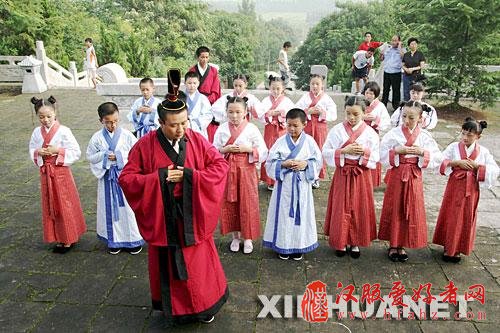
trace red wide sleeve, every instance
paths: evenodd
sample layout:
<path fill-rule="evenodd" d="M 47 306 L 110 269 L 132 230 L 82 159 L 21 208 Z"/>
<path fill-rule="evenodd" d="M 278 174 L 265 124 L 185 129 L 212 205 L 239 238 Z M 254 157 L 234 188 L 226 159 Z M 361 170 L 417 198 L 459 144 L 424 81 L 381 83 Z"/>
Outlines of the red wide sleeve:
<path fill-rule="evenodd" d="M 207 97 L 212 105 L 214 103 L 221 97 L 221 90 L 219 78 L 217 69 L 211 66 L 210 69 L 211 83 L 210 91 Z"/>
<path fill-rule="evenodd" d="M 192 193 L 193 217 L 193 225 L 195 233 L 196 243 L 200 242 L 212 236 L 217 225 L 221 209 L 221 204 L 225 188 L 229 166 L 227 162 L 215 147 L 208 142 L 204 142 L 200 140 L 205 149 L 205 153 L 202 157 L 205 167 L 197 170 L 193 170 L 193 189 Z"/>
<path fill-rule="evenodd" d="M 148 162 L 147 158 L 153 157 L 153 152 L 149 152 L 148 140 L 141 140 L 131 149 L 128 157 L 128 161 L 121 173 L 119 179 L 119 183 L 128 202 L 135 214 L 139 229 L 142 236 L 148 243 L 158 246 L 163 246 L 167 245 L 163 204 L 158 170 L 150 170 L 145 166 Z"/>

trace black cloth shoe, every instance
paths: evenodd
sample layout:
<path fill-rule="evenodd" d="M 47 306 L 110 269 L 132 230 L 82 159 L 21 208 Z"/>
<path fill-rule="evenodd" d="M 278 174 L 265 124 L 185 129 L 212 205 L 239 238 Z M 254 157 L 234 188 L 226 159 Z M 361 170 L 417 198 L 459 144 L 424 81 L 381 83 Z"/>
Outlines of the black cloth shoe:
<path fill-rule="evenodd" d="M 108 253 L 112 255 L 116 255 L 120 253 L 121 252 L 121 248 L 112 248 L 108 247 Z"/>
<path fill-rule="evenodd" d="M 360 256 L 361 255 L 360 252 L 359 247 L 357 251 L 353 251 L 351 246 L 350 252 L 349 250 L 350 257 L 354 259 L 358 259 Z"/>
<path fill-rule="evenodd" d="M 388 250 L 388 257 L 391 261 L 396 262 L 399 260 L 399 255 L 396 248 L 394 247 L 390 247 Z M 396 251 L 393 251 L 391 254 L 391 250 L 395 250 L 396 250 Z"/>
<path fill-rule="evenodd" d="M 136 255 L 139 254 L 142 250 L 142 246 L 136 246 L 138 247 L 128 248 L 123 249 L 130 254 L 132 255 Z"/>
<path fill-rule="evenodd" d="M 74 244 L 72 244 L 69 246 L 65 246 L 62 244 L 58 244 L 52 249 L 53 253 L 64 254 L 68 252 L 73 248 Z"/>
<path fill-rule="evenodd" d="M 404 249 L 405 248 L 398 248 L 398 259 L 400 262 L 404 262 L 408 261 L 409 258 L 406 252 Z M 405 253 L 399 253 L 403 251 L 404 251 L 405 251 Z"/>
<path fill-rule="evenodd" d="M 335 250 L 335 255 L 338 257 L 342 257 L 346 255 L 347 251 L 345 250 Z"/>
<path fill-rule="evenodd" d="M 284 260 L 288 260 L 290 257 L 291 256 L 287 254 L 283 254 L 279 253 L 278 254 L 279 259 Z"/>
<path fill-rule="evenodd" d="M 209 317 L 205 319 L 201 319 L 200 322 L 207 324 L 209 324 L 213 322 L 215 318 L 216 317 L 213 316 Z"/>

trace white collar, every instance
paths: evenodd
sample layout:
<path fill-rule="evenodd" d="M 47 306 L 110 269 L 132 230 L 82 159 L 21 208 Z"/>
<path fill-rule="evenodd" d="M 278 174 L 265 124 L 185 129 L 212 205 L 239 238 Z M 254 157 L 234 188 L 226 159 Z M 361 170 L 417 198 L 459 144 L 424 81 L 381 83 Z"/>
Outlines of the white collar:
<path fill-rule="evenodd" d="M 465 146 L 465 148 L 467 156 L 468 158 L 471 155 L 474 150 L 476 146 L 476 141 L 473 142 L 475 143 L 472 143 L 469 147 Z"/>

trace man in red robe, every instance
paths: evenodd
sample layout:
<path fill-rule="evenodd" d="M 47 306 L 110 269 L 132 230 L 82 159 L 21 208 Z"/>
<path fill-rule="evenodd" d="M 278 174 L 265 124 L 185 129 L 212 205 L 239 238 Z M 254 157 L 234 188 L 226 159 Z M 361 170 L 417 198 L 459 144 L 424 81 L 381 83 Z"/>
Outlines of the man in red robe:
<path fill-rule="evenodd" d="M 210 322 L 228 298 L 228 292 L 226 280 L 213 238 L 213 233 L 217 224 L 229 165 L 219 152 L 202 135 L 190 130 L 186 105 L 176 96 L 180 81 L 180 72 L 171 70 L 168 74 L 169 84 L 169 94 L 167 99 L 158 105 L 160 128 L 143 136 L 130 151 L 128 162 L 119 177 L 119 181 L 127 200 L 135 213 L 141 234 L 148 243 L 148 256 L 151 294 L 154 309 L 162 310 L 168 325 L 196 321 Z"/>
<path fill-rule="evenodd" d="M 200 78 L 200 84 L 198 88 L 199 92 L 206 96 L 211 104 L 214 104 L 221 96 L 221 89 L 218 74 L 218 70 L 214 67 L 208 64 L 209 60 L 210 50 L 207 46 L 200 46 L 196 51 L 196 56 L 199 62 L 188 70 L 191 72 L 196 72 Z M 213 143 L 213 138 L 219 124 L 214 118 L 207 128 L 208 140 Z"/>

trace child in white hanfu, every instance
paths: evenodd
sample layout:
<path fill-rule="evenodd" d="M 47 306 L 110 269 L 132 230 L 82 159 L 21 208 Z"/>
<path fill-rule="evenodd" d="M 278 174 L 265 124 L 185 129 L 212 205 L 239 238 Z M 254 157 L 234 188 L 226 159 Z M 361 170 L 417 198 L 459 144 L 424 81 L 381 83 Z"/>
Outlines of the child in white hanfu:
<path fill-rule="evenodd" d="M 266 164 L 266 169 L 269 176 L 276 180 L 268 210 L 263 242 L 263 246 L 270 248 L 278 253 L 279 258 L 285 260 L 290 259 L 301 260 L 304 254 L 312 251 L 318 247 L 315 213 L 312 190 L 312 184 L 318 176 L 322 166 L 322 158 L 320 149 L 313 138 L 304 132 L 306 124 L 306 114 L 302 109 L 294 108 L 286 113 L 287 134 L 279 138 L 270 150 Z"/>
<path fill-rule="evenodd" d="M 86 154 L 92 172 L 98 179 L 97 204 L 97 237 L 106 243 L 110 254 L 118 254 L 122 249 L 132 254 L 138 254 L 142 249 L 144 242 L 139 232 L 134 213 L 126 200 L 118 183 L 118 177 L 128 160 L 128 153 L 137 140 L 132 133 L 118 126 L 119 114 L 117 105 L 111 102 L 105 102 L 98 107 L 98 115 L 103 126 L 102 130 L 95 133 L 90 140 Z"/>

